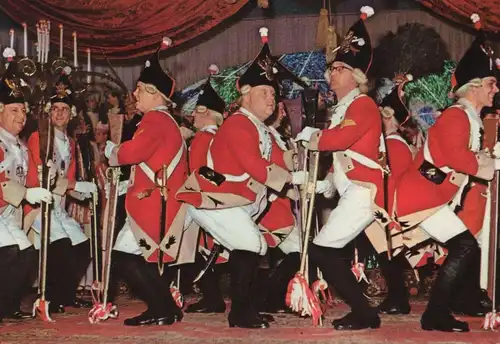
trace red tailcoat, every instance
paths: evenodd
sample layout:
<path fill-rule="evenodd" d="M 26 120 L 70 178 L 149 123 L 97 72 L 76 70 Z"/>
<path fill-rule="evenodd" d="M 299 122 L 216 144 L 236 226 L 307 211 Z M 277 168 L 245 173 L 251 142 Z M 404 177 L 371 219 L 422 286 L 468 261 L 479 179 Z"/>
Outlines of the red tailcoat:
<path fill-rule="evenodd" d="M 195 135 L 191 142 L 189 150 L 189 168 L 191 173 L 197 170 L 202 166 L 206 166 L 207 162 L 207 154 L 210 143 L 216 134 L 208 131 L 198 131 Z"/>
<path fill-rule="evenodd" d="M 445 110 L 429 130 L 427 139 L 429 150 L 435 165 L 440 168 L 446 166 L 455 170 L 446 174 L 446 179 L 440 184 L 433 183 L 422 176 L 419 169 L 424 160 L 424 147 L 418 152 L 413 163 L 400 179 L 396 187 L 397 207 L 396 212 L 403 226 L 412 226 L 422 221 L 454 198 L 459 190 L 460 186 L 467 175 L 482 177 L 488 174 L 486 170 L 494 168 L 485 164 L 480 155 L 470 149 L 470 124 L 467 114 L 463 108 L 454 106 Z"/>
<path fill-rule="evenodd" d="M 391 173 L 388 182 L 388 210 L 389 214 L 393 214 L 394 197 L 397 180 L 402 176 L 411 165 L 413 160 L 413 155 L 408 145 L 396 138 L 392 138 L 389 135 L 386 140 L 386 146 Z"/>
<path fill-rule="evenodd" d="M 189 149 L 189 164 L 190 172 L 192 173 L 207 164 L 207 154 L 210 143 L 215 136 L 215 132 L 205 131 L 198 131 L 191 142 Z M 215 243 L 213 237 L 205 231 L 201 233 L 199 240 L 200 252 L 204 252 L 208 254 L 213 248 Z M 216 262 L 218 264 L 227 262 L 229 254 L 225 249 L 223 253 L 219 255 Z"/>
<path fill-rule="evenodd" d="M 172 262 L 177 260 L 183 233 L 185 210 L 181 203 L 175 200 L 175 194 L 185 181 L 188 173 L 187 154 L 178 125 L 170 115 L 158 110 L 152 110 L 145 114 L 132 139 L 121 144 L 117 152 L 118 165 L 133 165 L 126 200 L 126 209 L 131 221 L 132 230 L 145 258 L 150 262 L 157 262 L 159 246 L 164 252 L 164 262 Z M 161 199 L 160 190 L 139 165 L 144 162 L 153 174 L 161 169 L 163 165 L 169 166 L 181 149 L 183 150 L 181 158 L 167 181 L 167 206 L 165 232 L 165 237 L 160 239 Z"/>
<path fill-rule="evenodd" d="M 287 156 L 277 145 L 272 137 L 272 153 L 269 161 L 263 157 L 259 147 L 259 133 L 257 128 L 250 118 L 240 112 L 236 112 L 223 122 L 212 142 L 210 150 L 213 162 L 213 170 L 221 174 L 235 176 L 241 176 L 248 173 L 249 178 L 239 181 L 224 180 L 219 186 L 199 175 L 199 171 L 194 171 L 184 186 L 177 194 L 177 199 L 199 208 L 213 209 L 247 205 L 253 203 L 259 190 L 266 186 L 277 191 L 281 191 L 285 185 L 289 172 L 280 166 L 291 166 L 292 159 L 286 159 Z"/>
<path fill-rule="evenodd" d="M 375 162 L 379 161 L 379 151 L 380 139 L 382 127 L 380 113 L 376 104 L 370 97 L 364 96 L 358 96 L 350 105 L 347 109 L 343 121 L 338 125 L 330 129 L 322 130 L 312 136 L 308 147 L 313 150 L 326 151 L 341 152 L 349 149 L 365 156 Z M 381 170 L 367 167 L 354 160 L 347 158 L 343 166 L 347 176 L 352 181 L 371 186 L 376 188 L 374 196 L 374 200 L 377 206 L 382 208 L 384 204 L 383 199 L 383 176 Z"/>

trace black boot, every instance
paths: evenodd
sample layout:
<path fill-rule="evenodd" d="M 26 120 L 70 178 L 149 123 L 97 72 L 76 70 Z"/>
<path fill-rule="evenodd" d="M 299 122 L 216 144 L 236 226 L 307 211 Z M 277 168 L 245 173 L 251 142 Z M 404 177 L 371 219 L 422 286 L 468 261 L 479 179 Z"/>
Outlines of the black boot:
<path fill-rule="evenodd" d="M 285 302 L 288 284 L 300 267 L 300 253 L 296 252 L 288 254 L 278 265 L 273 273 L 271 274 L 269 282 L 268 291 L 265 310 L 270 313 L 281 313 L 286 312 L 288 308 Z"/>
<path fill-rule="evenodd" d="M 148 263 L 140 256 L 114 251 L 113 258 L 116 262 L 115 269 L 118 274 L 122 277 L 131 289 L 133 293 L 147 304 L 147 310 L 143 313 L 135 317 L 124 320 L 124 325 L 129 326 L 158 325 L 170 325 L 176 322 L 180 322 L 183 316 L 182 311 L 178 308 L 173 299 L 166 279 L 159 275 L 156 264 Z"/>
<path fill-rule="evenodd" d="M 46 300 L 50 301 L 49 308 L 50 313 L 65 313 L 64 305 L 68 302 L 68 285 L 73 283 L 73 273 L 67 274 L 71 269 L 73 256 L 71 240 L 68 238 L 63 238 L 50 243 L 48 246 L 47 265 Z"/>
<path fill-rule="evenodd" d="M 452 295 L 451 309 L 453 313 L 476 317 L 482 317 L 492 309 L 491 301 L 481 288 L 480 285 L 480 276 L 481 254 L 479 249 L 472 258 L 471 264 L 463 276 L 460 277 L 456 290 Z"/>
<path fill-rule="evenodd" d="M 476 240 L 468 230 L 451 239 L 445 244 L 448 249 L 448 256 L 439 271 L 432 289 L 428 305 L 421 319 L 421 325 L 423 330 L 435 330 L 447 332 L 468 332 L 469 328 L 467 323 L 454 319 L 450 312 L 450 307 L 453 290 L 457 287 L 457 283 L 464 274 L 472 265 L 475 256 L 479 250 L 478 245 Z"/>
<path fill-rule="evenodd" d="M 19 251 L 16 261 L 13 262 L 10 267 L 9 278 L 14 288 L 12 291 L 10 299 L 10 303 L 7 308 L 8 318 L 19 320 L 33 318 L 32 312 L 25 312 L 20 309 L 22 298 L 29 293 L 34 280 L 36 276 L 38 256 L 38 253 L 32 246 L 23 250 Z"/>
<path fill-rule="evenodd" d="M 312 262 L 317 265 L 322 272 L 324 278 L 328 284 L 334 287 L 338 293 L 346 302 L 351 308 L 351 312 L 341 319 L 334 320 L 332 324 L 336 330 L 356 330 L 368 328 L 380 328 L 380 319 L 376 310 L 369 305 L 368 301 L 364 295 L 362 287 L 356 280 L 347 262 L 342 259 L 341 251 L 338 249 L 311 244 L 309 251 L 309 255 Z"/>
<path fill-rule="evenodd" d="M 13 271 L 12 267 L 16 266 L 18 263 L 20 251 L 18 245 L 11 245 L 9 246 L 0 247 L 0 274 L 5 277 L 0 286 L 0 319 L 10 316 L 13 312 L 17 311 L 13 307 L 13 300 L 16 296 L 19 288 L 19 275 L 17 271 Z"/>
<path fill-rule="evenodd" d="M 203 296 L 198 302 L 187 306 L 185 312 L 188 313 L 224 313 L 226 306 L 219 287 L 218 279 L 218 275 L 215 270 L 212 268 L 206 272 L 198 282 L 198 285 Z M 204 267 L 205 261 L 199 252 L 197 254 L 195 262 L 200 271 Z"/>
<path fill-rule="evenodd" d="M 256 310 L 252 305 L 252 286 L 254 275 L 260 261 L 260 257 L 257 253 L 241 250 L 233 250 L 230 257 L 231 291 L 231 310 L 228 317 L 229 327 L 252 328 L 269 328 L 268 322 L 258 317 Z"/>
<path fill-rule="evenodd" d="M 60 304 L 76 308 L 88 308 L 92 307 L 92 302 L 77 298 L 76 293 L 79 284 L 88 267 L 90 260 L 90 244 L 88 239 L 86 241 L 74 246 L 70 243 L 64 246 L 64 262 L 59 265 L 60 271 L 63 277 L 59 282 L 58 280 L 60 293 L 55 300 L 60 300 Z"/>
<path fill-rule="evenodd" d="M 402 314 L 409 314 L 411 309 L 409 302 L 409 294 L 404 282 L 403 265 L 404 262 L 401 260 L 406 260 L 402 253 L 394 257 L 389 261 L 386 251 L 377 256 L 377 260 L 381 269 L 382 274 L 386 282 L 388 289 L 388 294 L 384 301 L 377 307 L 378 313 L 395 315 Z"/>

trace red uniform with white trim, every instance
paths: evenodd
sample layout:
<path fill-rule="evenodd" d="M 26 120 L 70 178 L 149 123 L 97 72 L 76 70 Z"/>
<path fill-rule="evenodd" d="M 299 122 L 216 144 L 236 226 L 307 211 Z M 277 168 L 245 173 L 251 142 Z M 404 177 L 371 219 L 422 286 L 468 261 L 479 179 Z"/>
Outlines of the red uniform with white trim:
<path fill-rule="evenodd" d="M 460 100 L 458 106 L 453 106 L 445 110 L 437 120 L 434 126 L 429 129 L 427 141 L 423 148 L 418 152 L 412 165 L 399 181 L 397 187 L 397 214 L 403 228 L 408 228 L 423 221 L 422 226 L 427 232 L 435 230 L 439 233 L 428 233 L 443 242 L 467 229 L 463 223 L 454 213 L 452 207 L 448 206 L 449 202 L 456 205 L 461 197 L 462 191 L 468 179 L 468 175 L 476 176 L 480 178 L 489 178 L 493 173 L 493 167 L 492 160 L 480 153 L 480 140 L 482 124 L 475 110 L 465 100 Z M 442 183 L 436 183 L 429 180 L 420 172 L 424 160 L 433 159 L 433 164 L 446 174 Z M 430 174 L 434 175 L 435 171 L 430 170 Z M 429 149 L 426 154 L 426 145 Z"/>
<path fill-rule="evenodd" d="M 210 152 L 213 162 L 213 169 L 218 173 L 241 178 L 241 180 L 231 180 L 227 179 L 219 186 L 200 176 L 198 171 L 194 171 L 190 177 L 198 186 L 195 190 L 191 190 L 192 184 L 188 183 L 177 193 L 177 199 L 188 203 L 198 208 L 225 208 L 240 205 L 248 205 L 256 200 L 256 188 L 264 185 L 279 191 L 284 187 L 288 171 L 280 166 L 287 166 L 283 152 L 269 134 L 268 139 L 272 141 L 269 158 L 265 159 L 259 148 L 261 144 L 258 130 L 249 118 L 241 112 L 236 112 L 225 120 L 218 133 L 212 142 Z M 244 174 L 249 175 L 246 179 Z"/>
<path fill-rule="evenodd" d="M 216 133 L 218 128 L 215 126 L 210 126 L 197 131 L 191 143 L 189 149 L 189 162 L 190 174 L 207 164 L 207 154 L 210 144 Z M 213 248 L 215 243 L 213 237 L 205 231 L 203 231 L 200 236 L 199 243 L 199 251 L 208 255 Z M 226 249 L 217 257 L 216 264 L 224 263 L 228 261 L 229 253 Z"/>
<path fill-rule="evenodd" d="M 22 203 L 27 190 L 25 188 L 38 185 L 37 169 L 30 151 L 20 140 L 17 136 L 13 136 L 4 129 L 0 127 L 0 216 L 3 220 L 0 224 L 0 247 L 14 245 L 18 245 L 21 251 L 32 245 L 23 230 L 23 210 Z"/>
<path fill-rule="evenodd" d="M 277 145 L 268 128 L 252 114 L 243 108 L 224 121 L 210 146 L 207 158 L 207 166 L 224 176 L 225 180 L 218 186 L 210 175 L 201 176 L 199 171 L 194 171 L 184 186 L 177 194 L 177 198 L 194 206 L 189 210 L 195 221 L 212 235 L 217 241 L 230 250 L 241 249 L 263 254 L 267 251 L 267 245 L 257 226 L 254 221 L 265 209 L 267 204 L 267 187 L 278 191 L 282 190 L 289 175 L 288 170 L 280 166 L 291 166 L 292 155 L 286 164 L 288 153 L 284 153 Z"/>
<path fill-rule="evenodd" d="M 359 89 L 354 89 L 339 101 L 332 115 L 332 123 L 329 129 L 322 130 L 312 135 L 309 145 L 310 149 L 322 151 L 332 151 L 334 156 L 333 169 L 333 181 L 341 197 L 337 206 L 330 214 L 328 220 L 314 240 L 315 245 L 337 248 L 342 248 L 373 223 L 373 226 L 380 226 L 374 222 L 375 216 L 385 216 L 382 211 L 376 211 L 383 209 L 383 175 L 382 168 L 378 161 L 382 131 L 380 113 L 373 99 L 361 94 Z"/>
<path fill-rule="evenodd" d="M 164 262 L 173 262 L 177 260 L 183 235 L 185 211 L 181 203 L 175 200 L 175 194 L 179 188 L 186 180 L 188 169 L 186 151 L 179 127 L 173 118 L 166 112 L 166 108 L 160 107 L 159 108 L 146 112 L 132 139 L 121 144 L 117 152 L 117 160 L 119 165 L 133 165 L 126 200 L 126 209 L 129 217 L 131 230 L 146 260 L 150 262 L 157 262 L 159 246 L 164 252 Z M 165 165 L 170 166 L 174 160 L 176 166 L 167 180 L 167 207 L 165 237 L 161 240 L 160 233 L 161 194 L 151 176 Z M 141 163 L 145 164 L 143 169 Z"/>

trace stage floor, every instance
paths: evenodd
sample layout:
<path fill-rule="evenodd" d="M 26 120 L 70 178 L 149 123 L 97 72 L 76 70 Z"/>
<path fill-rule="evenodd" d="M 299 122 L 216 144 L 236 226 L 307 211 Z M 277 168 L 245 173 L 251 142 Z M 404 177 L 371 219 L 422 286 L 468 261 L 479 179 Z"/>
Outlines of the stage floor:
<path fill-rule="evenodd" d="M 336 343 L 344 344 L 351 343 L 365 344 L 392 343 L 443 343 L 500 343 L 500 332 L 483 331 L 480 327 L 483 318 L 462 318 L 468 321 L 472 330 L 470 333 L 462 334 L 422 331 L 419 325 L 420 316 L 424 308 L 424 301 L 412 301 L 412 314 L 405 316 L 382 316 L 382 328 L 377 330 L 347 331 L 335 331 L 331 326 L 331 321 L 345 313 L 348 308 L 342 304 L 337 304 L 328 310 L 324 327 L 312 327 L 310 319 L 302 319 L 290 314 L 275 315 L 276 322 L 271 324 L 271 329 L 258 330 L 232 329 L 228 327 L 225 315 L 198 315 L 186 314 L 182 322 L 169 326 L 152 326 L 137 328 L 122 326 L 123 319 L 139 314 L 145 307 L 140 301 L 123 298 L 117 301 L 121 312 L 119 319 L 111 319 L 92 326 L 87 319 L 87 310 L 67 308 L 65 314 L 54 315 L 55 323 L 45 323 L 38 319 L 20 322 L 5 320 L 0 326 L 0 343 L 79 343 L 121 343 L 125 344 L 184 343 Z"/>

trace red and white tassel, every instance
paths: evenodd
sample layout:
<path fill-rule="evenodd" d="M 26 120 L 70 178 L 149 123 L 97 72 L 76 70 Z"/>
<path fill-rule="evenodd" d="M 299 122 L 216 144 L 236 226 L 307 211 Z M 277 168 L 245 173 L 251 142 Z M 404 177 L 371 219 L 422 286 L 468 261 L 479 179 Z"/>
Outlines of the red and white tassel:
<path fill-rule="evenodd" d="M 374 9 L 370 6 L 362 6 L 360 10 L 361 14 L 360 13 L 360 18 L 363 20 L 365 20 L 370 17 L 374 15 Z"/>
<path fill-rule="evenodd" d="M 495 60 L 495 64 L 498 70 L 500 70 L 500 58 L 496 58 Z"/>
<path fill-rule="evenodd" d="M 470 18 L 474 25 L 475 29 L 477 29 L 478 30 L 482 28 L 482 26 L 481 22 L 480 17 L 477 13 L 473 13 L 470 17 Z"/>
<path fill-rule="evenodd" d="M 263 27 L 259 29 L 260 37 L 261 35 L 261 40 L 262 44 L 268 43 L 268 28 L 264 27 Z"/>

